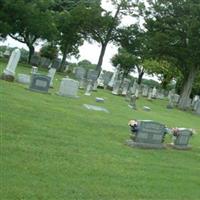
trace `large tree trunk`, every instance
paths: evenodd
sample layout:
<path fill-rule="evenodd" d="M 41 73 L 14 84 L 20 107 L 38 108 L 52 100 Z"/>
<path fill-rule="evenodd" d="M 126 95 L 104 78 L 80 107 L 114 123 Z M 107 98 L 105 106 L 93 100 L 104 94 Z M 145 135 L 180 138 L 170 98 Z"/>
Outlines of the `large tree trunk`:
<path fill-rule="evenodd" d="M 137 83 L 140 85 L 141 84 L 144 73 L 144 71 L 141 71 L 138 76 Z"/>
<path fill-rule="evenodd" d="M 194 67 L 190 69 L 189 74 L 185 75 L 183 87 L 181 93 L 180 99 L 178 105 L 179 108 L 185 110 L 187 109 L 187 102 L 190 97 L 191 92 L 192 90 L 192 86 L 196 75 L 198 71 L 198 70 L 199 69 Z"/>
<path fill-rule="evenodd" d="M 31 58 L 35 51 L 35 49 L 33 45 L 32 44 L 28 44 L 30 45 L 27 45 L 29 49 L 28 63 L 30 64 L 30 62 Z"/>
<path fill-rule="evenodd" d="M 67 51 L 66 49 L 63 53 L 62 61 L 61 62 L 60 67 L 58 71 L 63 72 L 64 71 L 65 63 L 67 56 Z"/>
<path fill-rule="evenodd" d="M 102 44 L 101 50 L 98 62 L 96 66 L 96 69 L 99 73 L 98 77 L 100 75 L 102 63 L 103 63 L 103 59 L 107 45 L 107 43 L 103 43 L 105 44 Z"/>

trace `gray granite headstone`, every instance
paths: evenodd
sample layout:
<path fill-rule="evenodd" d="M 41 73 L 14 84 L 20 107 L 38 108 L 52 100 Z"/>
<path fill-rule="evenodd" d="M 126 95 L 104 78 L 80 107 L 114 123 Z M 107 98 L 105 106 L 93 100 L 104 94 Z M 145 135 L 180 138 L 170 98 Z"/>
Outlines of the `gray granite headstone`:
<path fill-rule="evenodd" d="M 92 80 L 92 82 L 96 81 L 98 77 L 98 72 L 94 70 L 89 70 L 87 73 L 87 80 Z"/>
<path fill-rule="evenodd" d="M 112 94 L 117 95 L 119 94 L 119 91 L 121 82 L 122 81 L 118 80 L 114 83 L 113 87 Z"/>
<path fill-rule="evenodd" d="M 142 96 L 145 97 L 149 96 L 148 95 L 148 86 L 146 85 L 144 85 L 142 92 Z"/>
<path fill-rule="evenodd" d="M 192 135 L 192 131 L 188 129 L 184 128 L 179 128 L 177 134 L 176 138 L 175 139 L 174 144 L 172 144 L 172 148 L 173 147 L 177 149 L 188 149 L 192 147 L 189 145 L 189 141 Z"/>
<path fill-rule="evenodd" d="M 130 82 L 130 80 L 128 79 L 124 79 L 122 86 L 122 95 L 125 96 L 127 95 L 125 94 L 127 94 Z"/>
<path fill-rule="evenodd" d="M 200 114 L 200 100 L 198 100 L 195 106 L 195 111 L 199 116 Z"/>
<path fill-rule="evenodd" d="M 77 67 L 75 70 L 75 78 L 79 80 L 83 80 L 81 79 L 85 78 L 86 72 L 85 68 L 81 67 Z"/>
<path fill-rule="evenodd" d="M 83 106 L 89 110 L 100 111 L 104 112 L 109 113 L 109 112 L 106 108 L 98 106 L 87 104 L 83 104 Z"/>
<path fill-rule="evenodd" d="M 103 78 L 104 82 L 104 86 L 105 84 L 107 86 L 110 81 L 112 77 L 113 73 L 108 71 L 105 71 L 102 78 Z"/>
<path fill-rule="evenodd" d="M 130 102 L 129 107 L 135 110 L 136 110 L 136 103 L 137 97 L 135 95 L 131 95 L 130 100 Z"/>
<path fill-rule="evenodd" d="M 40 60 L 40 66 L 45 67 L 43 68 L 48 68 L 51 63 L 51 60 L 47 58 L 43 57 L 41 57 Z"/>
<path fill-rule="evenodd" d="M 145 148 L 164 148 L 163 141 L 165 129 L 165 127 L 164 125 L 157 122 L 152 121 L 148 120 L 143 120 L 138 122 L 138 127 L 139 127 L 138 131 L 135 136 L 134 140 L 128 140 L 127 143 L 128 145 L 133 146 Z"/>
<path fill-rule="evenodd" d="M 17 80 L 19 83 L 26 84 L 30 84 L 31 79 L 30 75 L 24 74 L 18 74 L 17 76 Z"/>
<path fill-rule="evenodd" d="M 49 89 L 50 85 L 51 78 L 47 76 L 38 74 L 32 74 L 31 79 L 31 81 L 29 87 L 30 90 L 40 92 L 47 93 Z"/>
<path fill-rule="evenodd" d="M 86 90 L 84 95 L 89 96 L 91 96 L 92 89 L 93 87 L 92 80 L 89 80 L 87 84 Z"/>
<path fill-rule="evenodd" d="M 30 62 L 31 65 L 35 66 L 39 66 L 40 62 L 40 58 L 41 59 L 39 55 L 35 54 L 33 55 L 32 56 Z"/>
<path fill-rule="evenodd" d="M 59 58 L 55 59 L 52 61 L 51 69 L 52 68 L 59 69 L 61 64 L 61 59 L 57 59 Z"/>
<path fill-rule="evenodd" d="M 59 91 L 59 95 L 61 96 L 70 97 L 75 97 L 76 99 L 78 90 L 79 83 L 78 81 L 71 79 L 67 78 L 63 78 L 60 85 Z"/>

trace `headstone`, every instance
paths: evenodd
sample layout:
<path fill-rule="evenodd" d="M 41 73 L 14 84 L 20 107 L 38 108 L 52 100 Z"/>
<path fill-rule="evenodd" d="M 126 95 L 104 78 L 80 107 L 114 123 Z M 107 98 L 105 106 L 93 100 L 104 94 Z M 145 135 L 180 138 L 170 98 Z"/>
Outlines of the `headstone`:
<path fill-rule="evenodd" d="M 198 95 L 195 95 L 192 101 L 192 107 L 194 107 L 196 101 L 198 101 L 200 99 Z"/>
<path fill-rule="evenodd" d="M 175 105 L 177 105 L 179 101 L 180 97 L 181 96 L 177 94 L 173 94 L 173 100 Z"/>
<path fill-rule="evenodd" d="M 130 80 L 128 79 L 124 79 L 122 86 L 122 95 L 125 96 L 127 95 L 125 94 L 127 94 L 130 82 Z"/>
<path fill-rule="evenodd" d="M 84 95 L 89 96 L 91 96 L 92 86 L 93 88 L 92 81 L 93 80 L 89 80 L 87 85 L 86 90 Z"/>
<path fill-rule="evenodd" d="M 48 72 L 48 76 L 51 78 L 50 87 L 53 87 L 53 80 L 56 72 L 56 68 L 50 68 Z"/>
<path fill-rule="evenodd" d="M 195 106 L 195 111 L 199 116 L 200 114 L 200 100 L 198 100 Z"/>
<path fill-rule="evenodd" d="M 113 73 L 109 71 L 105 71 L 102 78 L 103 78 L 104 84 L 106 87 L 108 85 L 112 77 Z"/>
<path fill-rule="evenodd" d="M 104 98 L 96 97 L 96 102 L 104 102 Z"/>
<path fill-rule="evenodd" d="M 17 81 L 20 83 L 24 84 L 28 84 L 29 85 L 31 81 L 31 79 L 30 75 L 24 74 L 17 74 Z"/>
<path fill-rule="evenodd" d="M 113 86 L 112 94 L 117 95 L 119 94 L 119 91 L 121 82 L 119 79 L 118 82 L 117 80 Z"/>
<path fill-rule="evenodd" d="M 111 79 L 108 84 L 109 87 L 113 88 L 118 79 L 120 66 L 118 65 L 114 70 L 114 72 L 111 78 Z"/>
<path fill-rule="evenodd" d="M 93 84 L 93 88 L 92 89 L 93 91 L 97 91 L 97 88 L 98 84 L 96 80 Z"/>
<path fill-rule="evenodd" d="M 79 80 L 83 80 L 81 79 L 85 78 L 86 72 L 85 68 L 81 67 L 77 67 L 75 70 L 75 78 Z"/>
<path fill-rule="evenodd" d="M 3 80 L 12 81 L 14 80 L 15 72 L 16 68 L 20 58 L 21 53 L 19 49 L 15 49 L 15 51 L 14 49 L 11 55 L 8 63 L 6 68 L 3 72 L 2 76 L 1 77 Z"/>
<path fill-rule="evenodd" d="M 34 66 L 32 66 L 31 70 L 31 74 L 36 74 L 38 71 L 38 67 Z"/>
<path fill-rule="evenodd" d="M 129 107 L 135 110 L 136 110 L 136 101 L 137 97 L 135 95 L 131 95 Z"/>
<path fill-rule="evenodd" d="M 132 95 L 131 92 L 130 88 L 127 92 L 125 99 L 125 101 L 128 101 L 129 102 L 131 98 Z"/>
<path fill-rule="evenodd" d="M 191 148 L 191 146 L 187 144 L 189 144 L 189 139 L 190 139 L 192 135 L 192 131 L 190 129 L 182 128 L 178 128 L 177 131 L 175 139 L 174 144 L 171 144 L 171 145 L 173 148 L 183 150 Z"/>
<path fill-rule="evenodd" d="M 40 56 L 36 54 L 35 54 L 31 56 L 30 64 L 34 66 L 39 66 L 40 62 Z"/>
<path fill-rule="evenodd" d="M 152 91 L 152 98 L 154 98 L 155 99 L 157 94 L 157 90 L 155 86 Z"/>
<path fill-rule="evenodd" d="M 134 94 L 135 94 L 137 87 L 138 89 L 138 85 L 136 81 L 137 80 L 135 80 L 133 85 L 131 89 L 131 93 Z"/>
<path fill-rule="evenodd" d="M 3 52 L 3 56 L 6 58 L 9 58 L 11 54 L 10 50 L 8 49 L 6 49 L 4 53 Z"/>
<path fill-rule="evenodd" d="M 51 68 L 59 69 L 61 64 L 61 59 L 54 59 L 52 62 Z"/>
<path fill-rule="evenodd" d="M 1 59 L 4 55 L 2 51 L 0 51 L 0 57 Z"/>
<path fill-rule="evenodd" d="M 87 80 L 92 80 L 92 82 L 95 82 L 97 80 L 98 76 L 98 72 L 94 70 L 89 70 L 87 74 Z"/>
<path fill-rule="evenodd" d="M 87 84 L 87 82 L 86 78 L 82 78 L 79 82 L 79 89 L 85 89 Z"/>
<path fill-rule="evenodd" d="M 151 91 L 149 91 L 148 96 L 147 100 L 148 99 L 150 102 L 152 100 L 151 96 L 152 98 L 152 94 Z"/>
<path fill-rule="evenodd" d="M 75 80 L 67 78 L 63 78 L 61 82 L 59 90 L 59 94 L 60 96 L 73 97 L 77 97 L 78 88 L 79 84 L 79 82 Z"/>
<path fill-rule="evenodd" d="M 151 111 L 151 108 L 147 106 L 143 106 L 143 110 L 146 111 Z"/>
<path fill-rule="evenodd" d="M 40 60 L 40 64 L 39 65 L 45 68 L 48 68 L 51 63 L 51 60 L 47 58 L 43 57 L 41 57 Z"/>
<path fill-rule="evenodd" d="M 104 112 L 109 113 L 109 112 L 106 108 L 98 106 L 87 104 L 83 104 L 83 106 L 89 110 L 100 111 Z"/>
<path fill-rule="evenodd" d="M 103 77 L 105 72 L 106 71 L 102 70 L 97 80 L 97 83 L 99 87 L 103 88 L 104 86 L 104 81 Z"/>
<path fill-rule="evenodd" d="M 136 98 L 139 98 L 139 88 L 136 88 L 135 94 Z"/>
<path fill-rule="evenodd" d="M 142 92 L 142 96 L 145 97 L 149 96 L 148 95 L 148 86 L 146 85 L 144 85 Z"/>
<path fill-rule="evenodd" d="M 165 131 L 165 127 L 164 125 L 157 122 L 152 121 L 148 120 L 138 121 L 138 127 L 139 127 L 138 131 L 135 136 L 134 140 L 128 140 L 127 143 L 130 146 L 134 147 L 149 148 L 156 148 L 161 149 L 159 148 L 164 148 L 163 142 Z"/>
<path fill-rule="evenodd" d="M 39 74 L 32 74 L 31 79 L 31 81 L 29 87 L 30 90 L 38 92 L 47 93 L 49 89 L 50 85 L 51 78 L 47 76 Z"/>
<path fill-rule="evenodd" d="M 169 109 L 173 109 L 175 105 L 175 94 L 172 93 L 170 96 L 169 101 L 167 107 Z"/>

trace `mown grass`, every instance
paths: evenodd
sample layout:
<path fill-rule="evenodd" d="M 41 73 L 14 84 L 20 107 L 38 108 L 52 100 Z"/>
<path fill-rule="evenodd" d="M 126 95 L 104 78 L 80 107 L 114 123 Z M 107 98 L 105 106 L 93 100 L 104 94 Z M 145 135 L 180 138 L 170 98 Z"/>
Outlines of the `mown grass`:
<path fill-rule="evenodd" d="M 50 94 L 42 94 L 29 91 L 26 86 L 16 83 L 11 83 L 0 80 L 1 139 L 1 199 L 48 200 L 60 199 L 75 200 L 122 200 L 145 199 L 196 200 L 200 199 L 200 135 L 200 118 L 196 115 L 178 110 L 166 110 L 167 101 L 156 100 L 150 103 L 146 99 L 140 98 L 137 103 L 138 110 L 134 111 L 129 108 L 123 98 L 114 96 L 108 91 L 100 89 L 89 97 L 83 95 L 83 91 L 79 91 L 79 99 L 66 98 L 56 95 L 62 75 L 57 74 L 54 81 L 54 89 L 50 89 Z M 128 121 L 133 118 L 142 119 L 151 119 L 164 123 L 170 127 L 185 127 L 197 129 L 197 134 L 191 139 L 192 151 L 179 151 L 171 149 L 161 150 L 147 150 L 132 148 L 124 145 L 124 141 L 129 138 L 129 129 L 127 125 Z M 84 103 L 103 106 L 111 112 L 106 113 L 87 110 L 83 107 Z M 27 66 L 19 65 L 16 72 L 29 73 L 31 69 Z M 101 104 L 94 101 L 96 96 L 105 98 L 105 103 Z M 151 107 L 152 111 L 146 112 L 141 109 L 145 105 Z M 1 61 L 0 68 L 4 68 L 5 64 Z M 170 142 L 171 136 L 167 136 L 166 140 Z"/>

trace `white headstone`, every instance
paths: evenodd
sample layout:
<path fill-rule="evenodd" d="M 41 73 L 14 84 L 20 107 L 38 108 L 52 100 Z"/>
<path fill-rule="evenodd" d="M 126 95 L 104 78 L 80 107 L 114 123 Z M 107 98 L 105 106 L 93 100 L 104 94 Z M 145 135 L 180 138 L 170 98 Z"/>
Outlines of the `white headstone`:
<path fill-rule="evenodd" d="M 31 73 L 32 74 L 36 74 L 38 71 L 38 67 L 34 66 L 32 66 Z"/>
<path fill-rule="evenodd" d="M 30 75 L 24 74 L 18 74 L 17 76 L 17 80 L 19 83 L 26 84 L 30 84 L 31 79 Z"/>
<path fill-rule="evenodd" d="M 156 98 L 157 91 L 158 90 L 154 87 L 152 91 L 152 98 Z"/>
<path fill-rule="evenodd" d="M 119 68 L 121 66 L 116 67 L 118 68 L 115 68 L 114 72 L 110 81 L 108 84 L 109 87 L 113 87 L 115 83 L 118 79 L 119 72 Z"/>
<path fill-rule="evenodd" d="M 56 71 L 56 69 L 54 68 L 50 68 L 50 70 L 48 72 L 48 76 L 51 78 L 50 87 L 53 87 L 53 81 Z"/>
<path fill-rule="evenodd" d="M 11 55 L 9 61 L 5 70 L 4 69 L 4 74 L 7 75 L 13 76 L 15 75 L 15 71 L 21 55 L 21 53 L 19 49 L 15 49 L 15 51 L 14 49 Z"/>
<path fill-rule="evenodd" d="M 79 86 L 79 82 L 72 79 L 67 78 L 63 78 L 61 82 L 59 91 L 59 95 L 63 96 L 76 97 L 77 97 L 78 87 Z"/>
<path fill-rule="evenodd" d="M 88 84 L 86 88 L 85 94 L 83 95 L 90 96 L 91 95 L 92 87 L 92 80 L 90 80 L 89 79 Z"/>

